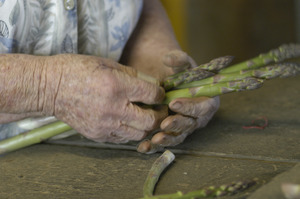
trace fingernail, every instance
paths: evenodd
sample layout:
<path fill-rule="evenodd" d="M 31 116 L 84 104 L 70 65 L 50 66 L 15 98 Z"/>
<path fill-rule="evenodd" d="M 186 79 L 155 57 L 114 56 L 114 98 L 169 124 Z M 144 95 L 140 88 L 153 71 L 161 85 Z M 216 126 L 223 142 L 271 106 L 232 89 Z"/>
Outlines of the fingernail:
<path fill-rule="evenodd" d="M 137 148 L 137 151 L 141 153 L 148 153 L 146 152 L 150 151 L 151 147 L 151 141 L 149 140 L 145 140 L 140 143 L 139 144 Z"/>
<path fill-rule="evenodd" d="M 180 102 L 176 102 L 170 106 L 172 107 L 170 108 L 178 110 L 179 109 L 182 107 L 182 103 Z"/>

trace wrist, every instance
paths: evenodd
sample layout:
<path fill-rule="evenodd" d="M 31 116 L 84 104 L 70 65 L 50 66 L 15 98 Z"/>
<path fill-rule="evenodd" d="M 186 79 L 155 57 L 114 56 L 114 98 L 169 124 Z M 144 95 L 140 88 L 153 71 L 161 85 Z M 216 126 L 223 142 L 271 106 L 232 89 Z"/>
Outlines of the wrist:
<path fill-rule="evenodd" d="M 0 102 L 0 113 L 26 113 L 35 112 L 51 114 L 51 111 L 48 110 L 52 108 L 49 104 L 53 103 L 53 98 L 56 97 L 50 94 L 55 93 L 57 83 L 55 82 L 54 75 L 48 76 L 49 67 L 47 63 L 48 58 L 43 56 L 36 56 L 20 54 L 6 54 L 1 56 L 0 61 L 0 93 L 1 97 Z"/>
<path fill-rule="evenodd" d="M 43 65 L 41 68 L 40 73 L 40 82 L 37 89 L 38 91 L 38 97 L 36 101 L 36 102 L 38 109 L 37 111 L 40 112 L 45 115 L 55 115 L 55 110 L 57 102 L 56 102 L 62 79 L 63 75 L 63 71 L 66 66 L 68 65 L 64 64 L 70 62 L 69 57 L 71 56 L 67 55 L 53 55 L 55 56 L 51 56 L 45 57 Z"/>

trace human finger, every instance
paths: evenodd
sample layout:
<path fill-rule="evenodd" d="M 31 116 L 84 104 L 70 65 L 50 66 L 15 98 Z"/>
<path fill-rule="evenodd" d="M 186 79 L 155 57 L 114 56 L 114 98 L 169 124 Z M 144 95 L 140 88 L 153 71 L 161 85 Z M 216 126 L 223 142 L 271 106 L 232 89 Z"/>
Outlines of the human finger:
<path fill-rule="evenodd" d="M 124 72 L 130 76 L 135 77 L 137 78 L 145 81 L 156 85 L 160 85 L 160 84 L 159 80 L 153 77 L 142 72 L 137 70 L 134 68 L 121 65 L 120 64 L 119 69 Z"/>
<path fill-rule="evenodd" d="M 190 134 L 188 133 L 183 133 L 179 135 L 174 135 L 167 133 L 163 132 L 159 132 L 152 137 L 151 142 L 152 144 L 161 146 L 162 147 L 175 146 L 183 142 L 188 135 Z"/>
<path fill-rule="evenodd" d="M 220 102 L 219 97 L 210 98 L 208 97 L 200 97 L 196 98 L 179 98 L 174 100 L 169 104 L 169 108 L 173 111 L 178 113 L 196 118 L 200 116 L 209 115 L 213 116 L 214 114 L 218 109 L 220 105 Z"/>
<path fill-rule="evenodd" d="M 163 57 L 163 63 L 167 66 L 172 68 L 175 73 L 182 71 L 190 67 L 192 67 L 196 66 L 196 62 L 189 56 L 185 52 L 178 50 L 174 50 L 169 52 Z"/>
<path fill-rule="evenodd" d="M 109 64 L 113 70 L 109 75 L 111 75 L 111 79 L 115 79 L 116 84 L 115 87 L 119 87 L 124 90 L 130 102 L 141 102 L 147 104 L 160 104 L 164 98 L 165 92 L 163 88 L 159 86 L 159 81 L 152 77 L 142 73 L 133 68 L 125 66 L 113 62 Z"/>
<path fill-rule="evenodd" d="M 163 120 L 160 126 L 161 130 L 168 133 L 169 134 L 178 135 L 184 133 L 189 133 L 197 128 L 197 123 L 196 119 L 178 114 L 170 116 Z"/>
<path fill-rule="evenodd" d="M 164 149 L 164 147 L 156 144 L 154 144 L 150 141 L 152 140 L 147 140 L 149 139 L 145 140 L 144 140 L 138 144 L 137 149 L 138 152 L 147 154 L 151 154 L 155 153 L 159 151 L 163 151 Z"/>
<path fill-rule="evenodd" d="M 165 92 L 163 88 L 157 85 L 136 78 L 132 78 L 124 85 L 127 97 L 128 98 L 130 102 L 139 102 L 147 104 L 160 104 L 163 100 L 165 96 Z"/>
<path fill-rule="evenodd" d="M 104 142 L 121 143 L 125 143 L 129 141 L 138 141 L 144 138 L 147 134 L 147 132 L 143 130 L 141 130 L 128 126 L 124 124 L 121 124 L 119 127 L 111 131 L 103 136 L 103 134 L 101 134 L 101 137 L 95 137 L 89 138 L 97 142 Z"/>
<path fill-rule="evenodd" d="M 166 106 L 155 106 L 150 108 L 144 107 L 131 103 L 129 104 L 128 104 L 124 113 L 123 119 L 122 123 L 132 127 L 138 129 L 146 131 L 151 131 L 159 127 L 160 123 L 167 117 L 168 113 L 168 107 Z"/>

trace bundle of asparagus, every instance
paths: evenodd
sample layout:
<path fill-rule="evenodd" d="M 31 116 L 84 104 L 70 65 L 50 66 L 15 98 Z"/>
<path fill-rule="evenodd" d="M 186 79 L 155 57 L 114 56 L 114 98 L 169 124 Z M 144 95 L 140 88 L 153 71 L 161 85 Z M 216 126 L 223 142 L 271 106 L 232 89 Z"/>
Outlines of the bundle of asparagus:
<path fill-rule="evenodd" d="M 181 97 L 196 97 L 203 96 L 212 97 L 231 92 L 236 92 L 240 91 L 256 89 L 262 86 L 264 79 L 269 79 L 277 77 L 289 77 L 300 73 L 300 64 L 294 63 L 281 63 L 288 59 L 300 57 L 300 44 L 289 44 L 287 45 L 283 45 L 278 48 L 243 62 L 230 66 L 228 66 L 232 60 L 233 56 L 227 56 L 214 59 L 208 63 L 199 66 L 173 75 L 166 78 L 163 85 L 166 91 L 166 96 L 163 104 L 167 104 L 174 99 Z M 50 137 L 71 129 L 68 125 L 58 121 L 34 130 L 27 133 L 28 136 L 16 136 L 0 142 L 0 154 L 28 146 Z M 39 138 L 43 139 L 31 139 L 34 137 Z"/>
<path fill-rule="evenodd" d="M 281 62 L 288 59 L 300 57 L 300 44 L 291 44 L 287 45 L 283 45 L 278 48 L 243 62 L 227 67 L 233 57 L 228 56 L 217 58 L 208 63 L 192 69 L 188 69 L 178 74 L 173 75 L 167 78 L 164 82 L 164 87 L 167 92 L 166 97 L 163 103 L 167 104 L 174 99 L 181 97 L 198 97 L 203 96 L 212 97 L 231 92 L 235 92 L 256 89 L 262 86 L 263 79 L 271 79 L 277 77 L 289 77 L 297 75 L 300 71 L 300 64 L 296 63 L 285 63 Z"/>
<path fill-rule="evenodd" d="M 194 68 L 186 69 L 185 71 L 177 73 L 166 78 L 164 82 L 164 86 L 165 90 L 169 90 L 174 87 L 176 87 L 184 83 L 188 83 L 194 81 L 206 78 L 214 75 L 216 74 L 212 72 L 226 67 L 233 60 L 233 56 L 225 56 L 223 57 L 217 58 L 212 60 L 208 63 L 199 66 Z"/>

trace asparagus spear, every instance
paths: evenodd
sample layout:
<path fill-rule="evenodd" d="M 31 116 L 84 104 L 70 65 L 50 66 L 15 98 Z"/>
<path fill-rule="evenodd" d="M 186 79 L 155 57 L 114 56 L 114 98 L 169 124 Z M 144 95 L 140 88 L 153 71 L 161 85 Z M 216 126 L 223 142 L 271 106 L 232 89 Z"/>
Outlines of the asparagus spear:
<path fill-rule="evenodd" d="M 198 87 L 188 88 L 170 91 L 166 93 L 165 99 L 162 104 L 168 104 L 173 100 L 177 98 L 188 98 L 204 96 L 208 97 L 212 97 L 223 94 L 231 92 L 235 92 L 239 91 L 256 89 L 262 86 L 263 80 L 255 78 L 249 77 L 246 78 L 238 81 L 222 82 L 224 83 L 211 84 Z"/>
<path fill-rule="evenodd" d="M 177 193 L 171 194 L 159 195 L 150 197 L 145 196 L 141 199 L 184 199 L 199 198 L 214 197 L 218 197 L 223 196 L 236 194 L 237 192 L 242 191 L 256 184 L 256 179 L 252 180 L 240 181 L 229 183 L 231 184 L 222 185 L 219 187 L 212 186 L 195 191 L 189 192 L 185 194 L 179 191 Z"/>
<path fill-rule="evenodd" d="M 71 127 L 64 123 L 60 121 L 55 122 L 35 129 L 25 133 L 0 141 L 0 154 L 8 153 L 9 152 L 14 151 L 21 148 L 42 142 L 42 141 L 54 136 L 60 134 L 69 130 L 71 130 Z"/>
<path fill-rule="evenodd" d="M 0 125 L 0 132 L 1 130 L 0 136 L 0 140 L 7 139 L 7 138 L 15 136 L 28 131 L 42 126 L 53 122 L 58 120 L 53 116 L 41 116 L 43 117 L 38 117 L 22 119 L 22 120 L 5 124 Z"/>
<path fill-rule="evenodd" d="M 184 72 L 177 73 L 166 78 L 163 84 L 165 89 L 166 90 L 170 90 L 170 89 L 179 85 L 183 83 L 186 83 L 206 78 L 215 75 L 214 71 L 220 70 L 220 69 L 225 67 L 232 61 L 233 57 L 234 56 L 223 56 L 225 57 L 220 57 L 212 60 L 208 63 L 199 66 L 194 68 L 190 68 L 183 71 Z"/>
<path fill-rule="evenodd" d="M 187 71 L 181 73 L 176 75 L 177 76 L 167 78 L 164 82 L 163 85 L 165 89 L 166 90 L 170 90 L 170 89 L 179 85 L 183 83 L 186 83 L 202 79 L 215 75 L 216 74 L 199 68 L 193 68 L 193 70 Z"/>
<path fill-rule="evenodd" d="M 194 81 L 189 83 L 182 84 L 174 88 L 175 89 L 179 89 L 197 87 L 205 85 L 231 81 L 236 81 L 244 79 L 248 77 L 252 77 L 264 79 L 270 79 L 278 77 L 285 77 L 283 78 L 294 76 L 300 73 L 300 64 L 296 63 L 279 63 L 281 64 L 272 65 L 253 70 L 249 70 L 231 73 L 220 74 L 204 79 L 198 81 Z"/>
<path fill-rule="evenodd" d="M 210 61 L 209 63 L 198 66 L 197 68 L 209 71 L 215 72 L 220 70 L 228 66 L 232 61 L 234 57 L 232 56 L 224 56 L 222 57 L 216 58 Z"/>
<path fill-rule="evenodd" d="M 287 59 L 299 57 L 300 55 L 300 45 L 298 44 L 284 44 L 277 48 L 272 50 L 267 53 L 261 54 L 256 57 L 234 65 L 223 69 L 219 71 L 220 74 L 229 73 L 235 72 L 243 70 L 247 70 L 256 68 L 267 65 L 272 63 L 276 63 L 281 62 Z"/>
<path fill-rule="evenodd" d="M 167 150 L 153 163 L 153 164 L 146 179 L 143 189 L 143 194 L 145 197 L 149 197 L 153 195 L 153 192 L 156 184 L 161 174 L 166 167 L 171 163 L 172 163 L 175 158 L 175 156 L 171 151 Z"/>

